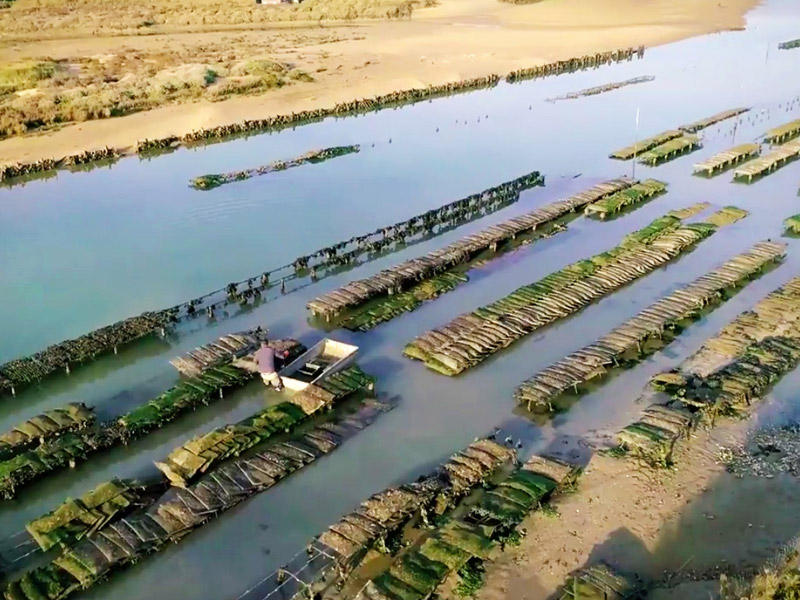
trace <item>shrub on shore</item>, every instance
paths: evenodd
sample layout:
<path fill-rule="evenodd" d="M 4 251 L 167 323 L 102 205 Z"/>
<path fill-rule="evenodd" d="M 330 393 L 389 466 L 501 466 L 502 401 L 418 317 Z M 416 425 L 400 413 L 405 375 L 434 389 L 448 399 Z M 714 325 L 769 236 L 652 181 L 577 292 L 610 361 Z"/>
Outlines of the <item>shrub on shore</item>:
<path fill-rule="evenodd" d="M 156 70 L 140 64 L 112 65 L 105 69 L 91 61 L 70 69 L 64 63 L 48 62 L 10 64 L 0 71 L 0 138 L 23 134 L 30 131 L 59 124 L 119 116 L 168 104 L 205 98 L 214 100 L 233 95 L 263 92 L 296 81 L 308 81 L 308 75 L 287 65 L 267 59 L 234 62 L 230 68 L 223 64 L 192 63 L 172 65 Z"/>

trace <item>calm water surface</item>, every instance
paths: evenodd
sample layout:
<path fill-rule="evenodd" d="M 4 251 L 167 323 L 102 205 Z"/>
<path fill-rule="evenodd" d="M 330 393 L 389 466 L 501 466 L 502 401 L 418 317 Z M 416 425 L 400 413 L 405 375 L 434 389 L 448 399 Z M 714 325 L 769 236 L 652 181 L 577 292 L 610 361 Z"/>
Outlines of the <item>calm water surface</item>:
<path fill-rule="evenodd" d="M 335 120 L 144 160 L 129 157 L 108 168 L 76 173 L 0 191 L 0 362 L 141 311 L 168 306 L 282 264 L 330 243 L 388 224 L 536 169 L 546 174 L 547 186 L 524 192 L 520 202 L 488 217 L 210 326 L 193 328 L 165 341 L 151 341 L 0 402 L 0 431 L 49 407 L 79 400 L 96 407 L 102 418 L 112 417 L 166 389 L 178 379 L 167 359 L 226 332 L 266 324 L 275 335 L 297 337 L 310 345 L 323 334 L 309 326 L 304 303 L 320 293 L 441 245 L 495 222 L 581 190 L 601 180 L 631 173 L 632 164 L 607 160 L 608 152 L 634 142 L 637 108 L 642 138 L 735 106 L 752 106 L 751 112 L 703 131 L 703 149 L 656 168 L 636 166 L 636 175 L 668 181 L 670 192 L 622 218 L 604 223 L 577 218 L 566 232 L 511 254 L 472 274 L 470 283 L 367 334 L 336 332 L 335 337 L 360 345 L 363 368 L 379 376 L 379 390 L 402 397 L 400 406 L 331 455 L 271 490 L 252 499 L 167 550 L 113 577 L 83 598 L 127 600 L 232 598 L 299 550 L 314 535 L 369 494 L 428 470 L 442 458 L 498 425 L 509 429 L 539 450 L 558 443 L 561 436 L 603 437 L 638 414 L 637 394 L 652 373 L 678 363 L 724 323 L 799 271 L 800 246 L 791 238 L 788 260 L 690 329 L 664 351 L 581 399 L 571 410 L 539 426 L 514 415 L 513 389 L 520 381 L 569 352 L 589 342 L 660 297 L 762 239 L 781 237 L 783 218 L 799 211 L 800 160 L 751 185 L 732 184 L 730 172 L 709 180 L 691 176 L 691 164 L 736 144 L 759 139 L 766 129 L 800 116 L 800 51 L 777 51 L 777 42 L 798 37 L 800 9 L 793 0 L 772 0 L 749 16 L 747 30 L 704 37 L 650 50 L 644 59 L 546 80 L 510 85 L 360 117 Z M 752 212 L 747 219 L 719 231 L 690 254 L 551 328 L 541 331 L 460 378 L 446 379 L 400 357 L 402 346 L 414 336 L 580 258 L 608 249 L 627 233 L 674 208 L 702 201 L 736 205 Z M 18 532 L 29 519 L 111 477 L 145 476 L 156 472 L 152 464 L 188 438 L 251 414 L 275 397 L 254 384 L 126 448 L 114 450 L 28 488 L 16 501 L 0 504 L 0 534 Z M 244 168 L 300 154 L 313 147 L 361 143 L 359 154 L 200 192 L 186 186 L 198 174 Z M 758 417 L 773 422 L 797 416 L 795 397 L 800 375 L 793 373 L 780 384 Z M 547 104 L 545 98 L 639 75 L 655 75 L 655 81 L 592 97 Z"/>

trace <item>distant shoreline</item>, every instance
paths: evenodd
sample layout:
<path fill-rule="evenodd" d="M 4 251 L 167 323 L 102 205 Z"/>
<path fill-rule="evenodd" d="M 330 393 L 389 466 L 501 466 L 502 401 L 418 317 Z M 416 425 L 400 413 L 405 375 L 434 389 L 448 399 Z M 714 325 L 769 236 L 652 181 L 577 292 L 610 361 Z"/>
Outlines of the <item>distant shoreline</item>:
<path fill-rule="evenodd" d="M 0 140 L 0 163 L 28 162 L 108 147 L 132 152 L 138 140 L 180 136 L 195 130 L 296 111 L 313 110 L 339 103 L 410 88 L 447 83 L 623 47 L 643 45 L 649 47 L 714 32 L 744 27 L 744 14 L 759 4 L 759 0 L 729 0 L 724 7 L 714 3 L 699 6 L 695 0 L 655 0 L 644 7 L 633 0 L 565 0 L 528 5 L 509 5 L 493 0 L 443 0 L 438 7 L 421 10 L 410 21 L 374 21 L 329 27 L 328 31 L 357 27 L 361 37 L 325 45 L 324 57 L 316 59 L 315 81 L 298 83 L 256 96 L 240 96 L 217 102 L 204 101 L 166 106 L 125 116 L 71 124 L 52 132 Z M 70 46 L 100 44 L 104 50 L 113 43 L 132 45 L 142 39 L 121 36 L 79 41 L 69 40 L 14 43 L 13 56 L 45 54 L 58 56 L 60 43 Z M 173 36 L 202 36 L 203 40 L 225 35 L 219 32 L 146 36 L 148 43 L 168 44 Z M 11 51 L 5 48 L 0 53 L 5 61 Z M 257 35 L 281 35 L 272 30 Z"/>

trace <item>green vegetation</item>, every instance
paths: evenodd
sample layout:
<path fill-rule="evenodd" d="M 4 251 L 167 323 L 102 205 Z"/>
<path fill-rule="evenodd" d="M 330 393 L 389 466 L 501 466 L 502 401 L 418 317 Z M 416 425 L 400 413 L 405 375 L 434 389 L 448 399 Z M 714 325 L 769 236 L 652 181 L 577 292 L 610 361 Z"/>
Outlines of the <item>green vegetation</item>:
<path fill-rule="evenodd" d="M 135 437 L 154 430 L 175 419 L 178 415 L 209 403 L 223 388 L 238 387 L 254 377 L 251 372 L 228 365 L 222 365 L 208 370 L 197 377 L 184 380 L 148 403 L 141 405 L 119 418 L 118 422 L 126 432 L 126 436 Z"/>
<path fill-rule="evenodd" d="M 485 568 L 482 561 L 475 558 L 471 559 L 457 571 L 459 581 L 455 588 L 456 594 L 460 597 L 474 597 L 483 586 L 485 581 Z"/>
<path fill-rule="evenodd" d="M 411 312 L 422 304 L 454 289 L 459 285 L 468 281 L 468 277 L 462 273 L 450 272 L 435 276 L 420 283 L 401 293 L 383 297 L 356 310 L 340 323 L 345 328 L 351 330 L 367 331 L 406 312 Z"/>
<path fill-rule="evenodd" d="M 793 549 L 780 558 L 775 565 L 768 565 L 753 577 L 730 577 L 724 574 L 720 576 L 720 600 L 800 600 L 800 569 L 798 565 L 798 552 Z"/>
<path fill-rule="evenodd" d="M 800 214 L 796 214 L 791 216 L 784 220 L 784 224 L 786 229 L 796 234 L 800 234 Z"/>
<path fill-rule="evenodd" d="M 76 500 L 69 498 L 54 510 L 26 524 L 26 528 L 43 550 L 48 550 L 54 546 L 70 544 L 97 530 L 113 519 L 121 512 L 132 507 L 139 497 L 138 491 L 126 483 L 115 479 L 101 484 Z"/>

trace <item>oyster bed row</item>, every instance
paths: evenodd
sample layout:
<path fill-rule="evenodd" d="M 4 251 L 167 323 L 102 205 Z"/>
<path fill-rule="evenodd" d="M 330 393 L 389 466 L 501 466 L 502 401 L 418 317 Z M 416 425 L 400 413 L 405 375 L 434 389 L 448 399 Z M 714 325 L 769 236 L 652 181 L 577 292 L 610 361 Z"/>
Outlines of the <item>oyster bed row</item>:
<path fill-rule="evenodd" d="M 664 143 L 640 154 L 638 158 L 640 163 L 655 166 L 660 163 L 668 161 L 678 156 L 696 149 L 701 146 L 701 141 L 699 137 L 691 134 L 685 134 L 682 136 Z"/>
<path fill-rule="evenodd" d="M 745 414 L 751 404 L 787 373 L 795 368 L 800 360 L 800 278 L 794 278 L 759 302 L 754 308 L 739 315 L 673 371 L 656 375 L 651 382 L 672 399 L 649 406 L 639 419 L 618 433 L 620 448 L 647 461 L 656 467 L 671 464 L 674 447 L 678 440 L 686 436 L 701 419 L 711 423 L 716 415 Z"/>
<path fill-rule="evenodd" d="M 462 570 L 468 565 L 473 569 L 479 569 L 492 552 L 500 548 L 526 516 L 538 508 L 553 495 L 567 478 L 574 479 L 577 470 L 552 459 L 535 456 L 497 484 L 490 484 L 474 503 L 465 507 L 462 514 L 435 528 L 409 549 L 398 554 L 383 573 L 370 579 L 357 596 L 357 600 L 422 600 L 428 598 L 450 578 L 458 580 Z"/>
<path fill-rule="evenodd" d="M 760 153 L 760 145 L 755 143 L 746 143 L 718 153 L 707 159 L 692 166 L 695 173 L 703 173 L 706 175 L 711 175 L 724 170 L 734 165 L 759 155 Z"/>
<path fill-rule="evenodd" d="M 111 351 L 140 339 L 163 331 L 170 321 L 168 315 L 162 312 L 149 312 L 98 329 L 74 339 L 55 344 L 31 356 L 12 360 L 0 366 L 0 391 L 15 391 L 15 388 L 31 384 L 57 372 L 68 371 L 76 365 L 93 359 L 100 355 Z"/>
<path fill-rule="evenodd" d="M 238 423 L 220 427 L 206 434 L 193 438 L 169 454 L 165 461 L 155 463 L 166 477 L 162 480 L 145 484 L 115 480 L 100 485 L 76 500 L 68 499 L 49 513 L 27 523 L 26 529 L 40 549 L 45 551 L 56 545 L 67 547 L 138 505 L 152 501 L 162 492 L 167 483 L 185 488 L 198 476 L 225 460 L 237 456 L 277 435 L 293 431 L 303 421 L 326 408 L 357 393 L 373 394 L 375 379 L 361 371 L 355 364 L 316 384 L 312 385 L 284 402 L 267 408 Z M 326 452 L 334 450 L 338 442 L 337 436 L 329 432 L 332 423 L 322 423 L 315 429 L 303 435 L 305 441 Z M 370 406 L 390 409 L 395 404 L 386 402 Z M 21 543 L 16 548 L 27 548 L 28 544 Z"/>
<path fill-rule="evenodd" d="M 631 85 L 653 81 L 656 78 L 652 76 L 642 76 L 622 81 L 615 82 L 593 87 L 545 100 L 551 102 L 562 100 L 576 99 L 582 97 L 596 95 Z"/>
<path fill-rule="evenodd" d="M 781 144 L 800 134 L 800 118 L 787 123 L 768 130 L 764 140 L 772 144 Z"/>
<path fill-rule="evenodd" d="M 31 418 L 13 427 L 8 431 L 0 435 L 0 460 L 4 460 L 13 456 L 29 446 L 57 437 L 65 433 L 82 430 L 93 424 L 95 420 L 94 412 L 82 403 L 69 403 L 68 405 L 51 409 Z"/>
<path fill-rule="evenodd" d="M 787 143 L 774 149 L 767 154 L 751 161 L 735 169 L 734 174 L 735 179 L 743 180 L 749 183 L 756 178 L 765 176 L 791 161 L 795 160 L 800 154 L 800 139 Z"/>
<path fill-rule="evenodd" d="M 566 199 L 551 203 L 520 216 L 498 223 L 417 258 L 413 258 L 381 271 L 372 277 L 350 282 L 309 302 L 308 307 L 313 314 L 330 318 L 348 309 L 356 307 L 374 297 L 396 293 L 413 284 L 464 263 L 487 249 L 494 249 L 505 242 L 569 214 L 593 202 L 634 185 L 636 181 L 625 177 L 601 183 Z"/>
<path fill-rule="evenodd" d="M 20 177 L 72 166 L 88 164 L 99 161 L 116 159 L 121 156 L 122 151 L 106 147 L 101 149 L 89 150 L 59 158 L 50 158 L 42 159 L 29 163 L 16 163 L 0 165 L 0 182 Z"/>
<path fill-rule="evenodd" d="M 266 174 L 285 170 L 311 163 L 316 163 L 361 151 L 359 145 L 346 145 L 314 150 L 293 159 L 275 161 L 265 165 L 249 169 L 225 173 L 202 175 L 192 180 L 191 186 L 197 189 L 204 190 L 212 189 L 228 183 L 239 181 Z"/>
<path fill-rule="evenodd" d="M 669 130 L 648 138 L 637 141 L 634 145 L 612 152 L 608 157 L 620 160 L 627 160 L 637 157 L 643 156 L 645 164 L 654 164 L 673 157 L 676 150 L 681 151 L 699 146 L 699 138 L 691 135 L 721 121 L 735 117 L 750 110 L 749 108 L 736 108 L 720 112 L 712 116 L 681 126 L 677 129 Z M 673 141 L 679 139 L 683 141 L 677 142 Z"/>
<path fill-rule="evenodd" d="M 786 252 L 786 244 L 771 242 L 760 242 L 745 252 L 734 257 L 722 265 L 663 298 L 592 343 L 547 367 L 517 387 L 514 394 L 517 401 L 526 405 L 529 410 L 552 410 L 554 399 L 571 389 L 575 389 L 593 379 L 603 376 L 607 371 L 623 362 L 637 362 L 644 356 L 643 346 L 650 337 L 662 338 L 665 334 L 665 330 L 688 318 L 697 315 L 711 303 L 722 301 L 722 294 L 738 286 L 745 286 L 751 278 L 761 273 L 765 267 L 783 258 Z M 633 360 L 624 361 L 623 356 L 634 350 L 637 354 Z"/>
<path fill-rule="evenodd" d="M 197 377 L 185 379 L 156 398 L 137 406 L 118 418 L 88 427 L 80 431 L 67 432 L 53 439 L 46 440 L 36 448 L 20 452 L 12 457 L 0 462 L 0 496 L 8 499 L 14 497 L 20 488 L 57 470 L 74 466 L 101 451 L 129 442 L 159 429 L 168 423 L 187 413 L 222 397 L 224 391 L 237 388 L 252 380 L 255 375 L 250 371 L 227 364 L 210 368 Z M 280 351 L 287 351 L 290 357 L 297 357 L 305 347 L 293 340 L 275 340 L 270 344 Z"/>
<path fill-rule="evenodd" d="M 740 107 L 737 108 L 726 110 L 706 118 L 679 127 L 680 130 L 689 133 L 695 133 L 717 123 L 742 114 L 749 111 L 751 108 Z"/>
<path fill-rule="evenodd" d="M 585 214 L 592 216 L 597 216 L 602 219 L 611 214 L 617 213 L 628 207 L 638 204 L 666 191 L 667 185 L 663 182 L 653 179 L 649 179 L 633 185 L 604 198 L 587 205 L 584 210 Z"/>
<path fill-rule="evenodd" d="M 143 498 L 143 485 L 132 482 L 113 479 L 97 486 L 88 492 L 75 499 L 69 498 L 50 512 L 28 522 L 25 527 L 41 550 L 46 551 L 56 546 L 68 547 L 87 535 L 96 531 L 115 519 L 123 512 L 130 509 Z"/>
<path fill-rule="evenodd" d="M 784 224 L 787 229 L 793 233 L 797 234 L 800 233 L 800 214 L 796 214 L 791 216 L 784 220 Z"/>
<path fill-rule="evenodd" d="M 710 158 L 693 165 L 693 172 L 711 176 L 722 172 L 735 165 L 748 161 L 734 171 L 734 180 L 751 182 L 755 179 L 766 175 L 798 157 L 797 142 L 781 145 L 800 134 L 800 119 L 776 127 L 769 129 L 764 136 L 765 142 L 772 144 L 773 148 L 768 154 L 761 156 L 761 143 L 745 143 L 716 154 Z M 687 142 L 687 148 L 677 149 L 676 156 L 694 145 Z"/>
<path fill-rule="evenodd" d="M 365 373 L 357 366 L 353 365 L 315 384 L 311 384 L 305 389 L 277 405 L 270 406 L 235 424 L 217 428 L 206 434 L 194 438 L 172 451 L 162 463 L 157 461 L 156 465 L 173 485 L 184 487 L 197 475 L 206 471 L 214 465 L 231 457 L 236 456 L 278 434 L 292 431 L 304 420 L 360 391 L 372 392 L 376 380 Z M 325 444 L 325 439 L 320 439 L 319 444 Z"/>
<path fill-rule="evenodd" d="M 519 467 L 514 451 L 489 439 L 480 439 L 416 482 L 389 488 L 371 497 L 316 538 L 309 547 L 309 560 L 302 564 L 288 564 L 239 596 L 243 600 L 267 599 L 273 596 L 298 598 L 286 584 L 300 582 L 297 593 L 309 593 L 336 600 L 398 599 L 417 600 L 429 597 L 448 577 L 455 576 L 469 562 L 480 563 L 509 538 L 523 519 L 560 489 L 574 485 L 580 472 L 579 468 L 551 457 L 534 456 Z"/>
<path fill-rule="evenodd" d="M 392 408 L 392 404 L 375 400 L 365 400 L 357 411 L 338 420 L 329 422 L 287 441 L 276 443 L 245 457 L 235 459 L 203 475 L 194 483 L 184 488 L 172 487 L 152 502 L 118 518 L 107 520 L 104 525 L 85 535 L 73 545 L 69 545 L 52 561 L 28 571 L 19 579 L 6 585 L 4 592 L 5 600 L 60 600 L 102 581 L 112 572 L 136 562 L 174 542 L 178 542 L 189 533 L 255 494 L 267 490 L 283 479 L 336 449 L 344 441 L 369 425 L 382 413 Z"/>
<path fill-rule="evenodd" d="M 746 216 L 746 211 L 730 208 L 722 215 L 712 215 L 708 222 L 685 224 L 676 217 L 667 215 L 656 220 L 646 227 L 625 237 L 620 245 L 608 251 L 572 264 L 534 283 L 524 286 L 502 299 L 457 318 L 446 325 L 421 335 L 405 346 L 404 353 L 407 357 L 423 361 L 431 369 L 444 375 L 456 375 L 476 365 L 496 352 L 537 329 L 576 312 L 594 301 L 647 274 L 685 252 L 717 230 L 714 218 L 727 219 L 726 215 L 734 213 L 734 220 Z"/>

